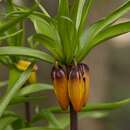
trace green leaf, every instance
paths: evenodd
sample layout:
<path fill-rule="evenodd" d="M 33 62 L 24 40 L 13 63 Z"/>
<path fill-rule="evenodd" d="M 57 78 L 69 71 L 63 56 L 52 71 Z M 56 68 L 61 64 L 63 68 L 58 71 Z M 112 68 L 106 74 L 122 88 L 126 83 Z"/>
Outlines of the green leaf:
<path fill-rule="evenodd" d="M 15 47 L 11 46 L 13 47 L 0 47 L 0 56 L 11 55 L 26 56 L 31 57 L 45 61 L 50 63 L 54 63 L 55 60 L 51 56 L 44 52 L 33 49 L 28 48 L 24 47 Z"/>
<path fill-rule="evenodd" d="M 42 16 L 44 15 L 36 12 L 34 12 L 32 16 L 31 14 L 30 17 L 29 17 L 33 23 L 36 31 L 37 33 L 45 35 L 51 38 L 52 39 L 53 39 L 59 43 L 60 45 L 60 38 L 58 33 L 57 28 L 54 24 L 54 23 L 53 19 L 51 19 L 45 16 Z"/>
<path fill-rule="evenodd" d="M 21 130 L 62 130 L 64 129 L 54 128 L 50 128 L 38 127 L 30 127 L 32 128 L 28 128 L 18 129 Z"/>
<path fill-rule="evenodd" d="M 27 126 L 26 121 L 20 118 L 18 119 L 12 123 L 12 126 L 13 130 L 17 130 L 23 128 L 25 128 Z"/>
<path fill-rule="evenodd" d="M 51 16 L 49 14 L 46 10 L 41 4 L 38 0 L 35 0 L 36 3 L 44 14 L 49 17 Z"/>
<path fill-rule="evenodd" d="M 4 36 L 0 36 L 0 40 L 4 40 L 9 38 L 12 37 L 13 37 L 22 32 L 23 30 L 22 29 L 14 33 Z"/>
<path fill-rule="evenodd" d="M 0 118 L 0 130 L 4 130 L 7 126 L 11 124 L 19 118 L 15 116 L 8 116 Z"/>
<path fill-rule="evenodd" d="M 32 42 L 33 40 L 40 43 L 51 52 L 51 53 L 58 61 L 62 56 L 62 50 L 61 46 L 58 45 L 60 44 L 56 43 L 58 42 L 49 37 L 45 35 L 41 34 L 35 34 L 29 38 L 29 42 Z"/>
<path fill-rule="evenodd" d="M 80 61 L 86 56 L 88 47 L 91 42 L 99 32 L 103 31 L 104 29 L 108 27 L 112 24 L 122 16 L 128 12 L 129 10 L 130 12 L 130 1 L 128 1 L 116 10 L 106 17 L 104 19 L 100 20 L 91 26 L 87 31 L 86 33 L 86 31 L 84 32 L 82 37 L 83 41 L 80 42 L 82 43 L 80 43 L 82 47 L 80 50 L 80 51 L 77 55 L 78 59 L 77 57 L 78 61 Z"/>
<path fill-rule="evenodd" d="M 25 122 L 20 116 L 15 113 L 11 111 L 5 111 L 2 117 L 1 119 L 0 117 L 0 130 L 14 130 L 15 128 L 15 130 L 19 128 L 24 128 L 25 126 Z M 11 128 L 13 129 L 8 129 Z"/>
<path fill-rule="evenodd" d="M 69 14 L 69 1 L 67 0 L 59 0 L 59 7 L 58 12 L 58 16 L 68 16 Z"/>
<path fill-rule="evenodd" d="M 84 5 L 86 0 L 79 0 L 78 7 L 77 15 L 76 22 L 76 29 L 79 30 L 79 27 L 81 22 L 82 16 Z"/>
<path fill-rule="evenodd" d="M 81 20 L 79 28 L 79 34 L 81 34 L 85 24 L 87 23 L 86 19 L 87 19 L 89 12 L 92 6 L 94 0 L 87 0 L 84 5 L 84 8 L 83 8 Z"/>
<path fill-rule="evenodd" d="M 26 71 L 22 73 L 20 77 L 16 82 L 12 88 L 11 87 L 10 91 L 7 92 L 4 96 L 0 103 L 0 107 L 1 105 L 0 110 L 0 117 L 1 117 L 7 107 L 11 100 L 15 95 L 17 91 L 21 88 L 29 77 L 32 71 L 33 65 L 31 65 Z"/>
<path fill-rule="evenodd" d="M 22 103 L 29 102 L 27 101 L 32 102 L 46 99 L 46 97 L 44 96 L 32 96 L 26 97 L 22 96 L 18 96 L 14 98 L 13 98 L 9 105 L 14 105 Z"/>
<path fill-rule="evenodd" d="M 130 12 L 130 1 L 127 2 L 120 7 L 116 10 L 112 12 L 112 13 L 102 20 L 99 21 L 95 24 L 90 27 L 89 32 L 90 33 L 95 35 L 91 37 L 93 37 L 105 28 L 109 26 L 111 24 L 117 20 L 122 16 L 128 12 L 129 10 Z"/>
<path fill-rule="evenodd" d="M 22 72 L 22 71 L 19 70 L 13 66 L 14 67 L 10 67 L 9 72 L 8 86 L 7 91 L 9 91 L 13 86 L 20 76 Z"/>
<path fill-rule="evenodd" d="M 39 33 L 43 34 L 47 36 L 53 37 L 53 35 L 51 31 L 52 30 L 48 21 L 42 17 L 35 15 L 31 15 L 30 18 L 34 25 L 36 32 Z"/>
<path fill-rule="evenodd" d="M 130 32 L 130 22 L 124 22 L 126 23 L 122 23 L 115 25 L 112 26 L 99 33 L 93 40 L 88 48 L 88 52 L 93 48 L 103 42 L 114 37 L 124 34 Z"/>
<path fill-rule="evenodd" d="M 30 94 L 42 91 L 46 91 L 54 89 L 53 88 L 53 86 L 48 84 L 43 84 L 37 83 L 39 84 L 33 84 L 26 86 L 25 87 L 20 89 L 18 95 L 21 96 L 29 95 Z"/>
<path fill-rule="evenodd" d="M 22 46 L 24 43 L 24 39 L 25 41 L 24 36 L 24 24 L 23 26 L 24 22 L 22 21 L 18 23 L 17 26 L 12 27 L 9 29 L 7 29 L 9 30 L 5 32 L 5 36 L 7 36 L 7 39 L 6 40 L 8 45 L 11 46 Z M 23 30 L 21 32 L 17 31 L 19 30 Z M 15 33 L 18 32 L 20 33 Z M 14 36 L 12 35 L 15 34 Z"/>
<path fill-rule="evenodd" d="M 75 26 L 73 22 L 70 18 L 66 17 L 59 17 L 57 18 L 58 24 L 58 28 L 61 39 L 61 41 L 63 48 L 64 57 L 64 61 L 68 64 L 72 63 L 73 58 L 75 53 L 76 46 L 77 44 L 75 43 L 78 43 L 78 39 L 77 32 Z"/>
<path fill-rule="evenodd" d="M 13 63 L 12 59 L 8 56 L 0 56 L 0 63 L 2 63 L 4 65 L 12 65 Z"/>
<path fill-rule="evenodd" d="M 74 0 L 73 3 L 71 12 L 71 16 L 73 20 L 76 25 L 76 29 L 79 31 L 79 35 L 81 33 L 84 26 L 85 25 L 88 14 L 93 2 L 93 0 Z"/>
<path fill-rule="evenodd" d="M 9 111 L 6 110 L 3 114 L 2 119 L 3 117 L 12 116 L 19 117 L 15 112 Z"/>
<path fill-rule="evenodd" d="M 75 22 L 76 20 L 78 8 L 79 0 L 74 0 L 72 4 L 72 6 L 70 12 L 70 16 L 74 23 L 77 23 Z"/>
<path fill-rule="evenodd" d="M 103 103 L 91 104 L 88 106 L 86 106 L 83 110 L 83 112 L 92 111 L 103 111 L 107 110 L 105 111 L 109 110 L 113 110 L 118 109 L 130 103 L 130 99 L 128 99 L 130 98 L 119 101 L 111 103 Z"/>
<path fill-rule="evenodd" d="M 8 30 L 9 29 L 11 29 L 9 28 L 14 26 L 22 20 L 29 16 L 32 12 L 34 9 L 33 9 L 29 11 L 11 20 L 2 24 L 0 27 L 0 34 Z"/>
<path fill-rule="evenodd" d="M 54 22 L 56 21 L 47 17 L 43 16 L 44 15 L 36 12 L 34 12 L 33 15 L 30 16 L 31 21 L 33 22 L 34 26 L 35 29 L 38 34 L 42 34 L 44 37 L 43 36 L 41 40 L 41 36 L 40 39 L 41 41 L 42 39 L 42 43 L 44 39 L 44 44 L 46 48 L 47 46 L 47 49 L 53 53 L 54 56 L 54 49 L 56 49 L 56 53 L 57 51 L 58 55 L 62 56 L 63 55 L 62 51 L 62 47 L 60 38 L 56 23 Z M 51 48 L 52 43 L 53 42 L 53 46 Z M 51 42 L 51 45 L 48 44 L 50 44 Z M 35 37 L 36 39 L 36 36 Z"/>
<path fill-rule="evenodd" d="M 109 103 L 99 103 L 87 104 L 87 106 L 83 108 L 81 112 L 85 112 L 96 111 L 108 111 L 118 109 L 124 106 L 129 104 L 130 102 L 130 98 L 126 99 L 120 101 Z M 59 112 L 63 113 L 64 111 L 63 112 L 60 108 L 54 107 L 56 108 L 50 108 L 49 111 L 53 112 L 57 112 L 55 113 Z"/>
<path fill-rule="evenodd" d="M 87 117 L 87 118 L 91 118 L 98 119 L 103 118 L 107 116 L 108 116 L 109 113 L 108 112 L 98 111 L 93 111 L 91 112 L 81 112 L 79 115 L 79 119 L 83 119 Z"/>
<path fill-rule="evenodd" d="M 12 26 L 14 27 L 10 26 L 12 27 L 8 29 L 9 30 L 5 32 L 5 35 L 9 36 L 10 35 L 11 35 L 13 36 L 7 38 L 6 41 L 7 39 L 7 44 L 13 46 L 11 45 L 17 46 L 21 46 L 23 44 L 24 40 L 23 35 L 24 37 L 24 31 L 23 26 L 23 20 L 22 20 L 16 25 L 18 26 Z M 12 0 L 8 1 L 7 2 L 7 13 L 9 14 L 11 12 L 16 11 L 16 9 L 14 5 Z M 18 30 L 22 30 L 23 30 L 23 31 L 21 31 L 19 34 L 18 32 L 15 36 L 14 34 L 14 37 L 12 34 L 18 31 Z M 12 16 L 10 17 L 11 16 L 7 16 L 7 20 L 10 21 L 8 20 L 12 20 Z M 17 17 L 16 15 L 15 19 Z"/>
<path fill-rule="evenodd" d="M 35 116 L 34 115 L 33 122 L 39 121 L 39 119 L 41 119 L 45 120 L 45 118 L 48 122 L 50 126 L 51 125 L 52 128 L 62 128 L 62 124 L 59 123 L 54 114 L 49 111 L 44 109 L 45 110 L 43 110 L 40 112 Z"/>

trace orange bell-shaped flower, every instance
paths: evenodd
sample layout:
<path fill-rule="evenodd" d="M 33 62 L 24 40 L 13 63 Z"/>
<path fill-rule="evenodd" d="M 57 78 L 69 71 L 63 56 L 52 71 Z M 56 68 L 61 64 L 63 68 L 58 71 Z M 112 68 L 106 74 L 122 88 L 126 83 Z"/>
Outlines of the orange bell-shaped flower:
<path fill-rule="evenodd" d="M 62 67 L 56 66 L 58 67 L 53 67 L 52 72 L 51 74 L 54 87 L 54 90 L 57 98 L 60 105 L 63 110 L 67 110 L 67 109 L 69 105 L 68 91 L 67 84 L 67 77 L 65 72 Z"/>
<path fill-rule="evenodd" d="M 84 65 L 83 63 L 79 65 L 79 68 L 81 72 L 83 80 L 84 88 L 84 95 L 82 101 L 82 106 L 85 106 L 89 96 L 90 90 L 90 77 L 89 68 L 85 63 Z"/>
<path fill-rule="evenodd" d="M 80 111 L 82 107 L 82 104 L 83 100 L 82 102 L 84 95 L 85 91 L 84 89 L 84 85 L 82 75 L 78 67 L 79 66 L 76 66 L 72 67 L 72 68 L 69 73 L 68 82 L 68 88 L 69 96 L 71 103 L 72 104 L 75 111 L 78 112 Z"/>

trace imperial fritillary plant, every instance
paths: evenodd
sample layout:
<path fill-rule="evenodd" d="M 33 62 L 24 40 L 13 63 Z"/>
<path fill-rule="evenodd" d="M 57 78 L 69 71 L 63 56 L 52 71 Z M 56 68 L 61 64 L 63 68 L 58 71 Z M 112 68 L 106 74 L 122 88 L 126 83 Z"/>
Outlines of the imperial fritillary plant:
<path fill-rule="evenodd" d="M 1 83 L 1 86 L 6 85 L 7 87 L 3 97 L 0 98 L 0 128 L 3 130 L 62 130 L 70 124 L 70 128 L 72 130 L 78 130 L 78 117 L 77 113 L 79 112 L 79 118 L 82 117 L 82 114 L 94 112 L 99 110 L 101 115 L 102 111 L 116 109 L 130 102 L 130 99 L 126 99 L 115 103 L 106 103 L 87 105 L 86 104 L 89 97 L 89 93 L 91 86 L 91 71 L 88 65 L 83 62 L 84 58 L 90 53 L 93 48 L 107 40 L 120 35 L 130 32 L 130 21 L 119 23 L 115 22 L 125 14 L 130 11 L 130 1 L 128 0 L 117 9 L 113 11 L 107 16 L 96 22 L 90 26 L 88 24 L 88 16 L 91 8 L 94 3 L 94 0 L 74 0 L 70 2 L 69 0 L 58 0 L 58 8 L 56 16 L 51 16 L 43 5 L 37 0 L 34 1 L 34 5 L 32 8 L 16 5 L 12 0 L 8 0 L 4 3 L 7 4 L 7 10 L 0 22 L 0 38 L 1 42 L 0 53 L 0 62 L 8 68 L 9 72 L 9 76 L 8 81 Z M 30 101 L 35 100 L 42 100 L 46 97 L 36 96 L 35 98 L 32 94 L 40 91 L 51 90 L 53 89 L 59 104 L 61 108 L 53 107 L 40 109 L 38 106 L 35 115 L 31 115 L 31 108 Z M 36 72 L 38 68 L 36 64 L 39 59 L 53 65 L 52 71 L 50 75 L 53 85 L 37 83 L 37 76 Z M 20 104 L 21 103 L 25 103 L 25 111 L 26 119 L 21 118 L 19 115 L 11 111 L 8 106 Z M 28 30 L 24 27 L 24 23 L 27 19 L 34 25 L 35 32 L 28 37 L 23 33 Z M 55 116 L 55 113 L 60 113 L 64 115 L 69 112 L 70 114 L 70 122 L 67 120 L 67 123 L 63 123 L 62 119 Z M 36 122 L 44 119 L 48 121 L 48 126 L 44 127 L 33 127 Z M 41 46 L 45 48 L 45 52 L 39 49 Z M 2 41 L 6 41 L 7 45 L 5 46 Z M 24 44 L 27 38 L 28 44 Z M 84 28 L 87 24 L 87 29 Z M 68 119 L 69 119 L 68 115 L 66 119 Z M 3 123 L 1 123 L 2 119 Z"/>

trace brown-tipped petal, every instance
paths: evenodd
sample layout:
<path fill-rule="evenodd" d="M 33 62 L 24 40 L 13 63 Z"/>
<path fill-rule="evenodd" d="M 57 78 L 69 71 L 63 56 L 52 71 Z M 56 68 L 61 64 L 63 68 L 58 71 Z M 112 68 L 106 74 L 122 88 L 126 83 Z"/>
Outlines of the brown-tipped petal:
<path fill-rule="evenodd" d="M 68 91 L 67 84 L 67 78 L 64 70 L 60 67 L 59 68 L 53 67 L 52 72 L 52 77 L 55 93 L 57 98 L 60 105 L 63 110 L 67 110 L 67 109 L 69 105 Z"/>
<path fill-rule="evenodd" d="M 85 77 L 84 80 L 84 89 L 85 89 L 83 98 L 82 102 L 83 100 L 82 105 L 85 106 L 86 104 L 86 103 L 88 100 L 89 95 L 90 91 L 90 79 L 89 75 Z"/>
<path fill-rule="evenodd" d="M 82 77 L 81 73 L 78 68 L 76 65 L 75 68 L 74 66 L 70 72 L 68 81 L 68 85 L 69 97 L 71 102 L 73 106 L 75 111 L 78 112 L 81 110 L 82 106 L 82 101 L 84 93 L 84 86 Z"/>
<path fill-rule="evenodd" d="M 81 64 L 80 63 L 79 68 L 82 74 L 84 85 L 84 95 L 82 101 L 82 106 L 85 106 L 89 96 L 90 88 L 90 75 L 88 66 L 85 64 Z"/>

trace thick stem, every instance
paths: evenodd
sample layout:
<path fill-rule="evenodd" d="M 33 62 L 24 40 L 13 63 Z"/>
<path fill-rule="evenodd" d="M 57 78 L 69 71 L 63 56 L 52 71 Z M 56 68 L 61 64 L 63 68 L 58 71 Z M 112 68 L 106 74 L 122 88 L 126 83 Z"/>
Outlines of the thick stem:
<path fill-rule="evenodd" d="M 70 102 L 70 130 L 78 130 L 78 116 L 76 111 L 75 113 L 75 109 L 74 111 L 72 104 Z"/>
<path fill-rule="evenodd" d="M 31 121 L 31 106 L 30 102 L 26 102 L 25 105 L 25 114 L 27 122 L 30 123 Z"/>

